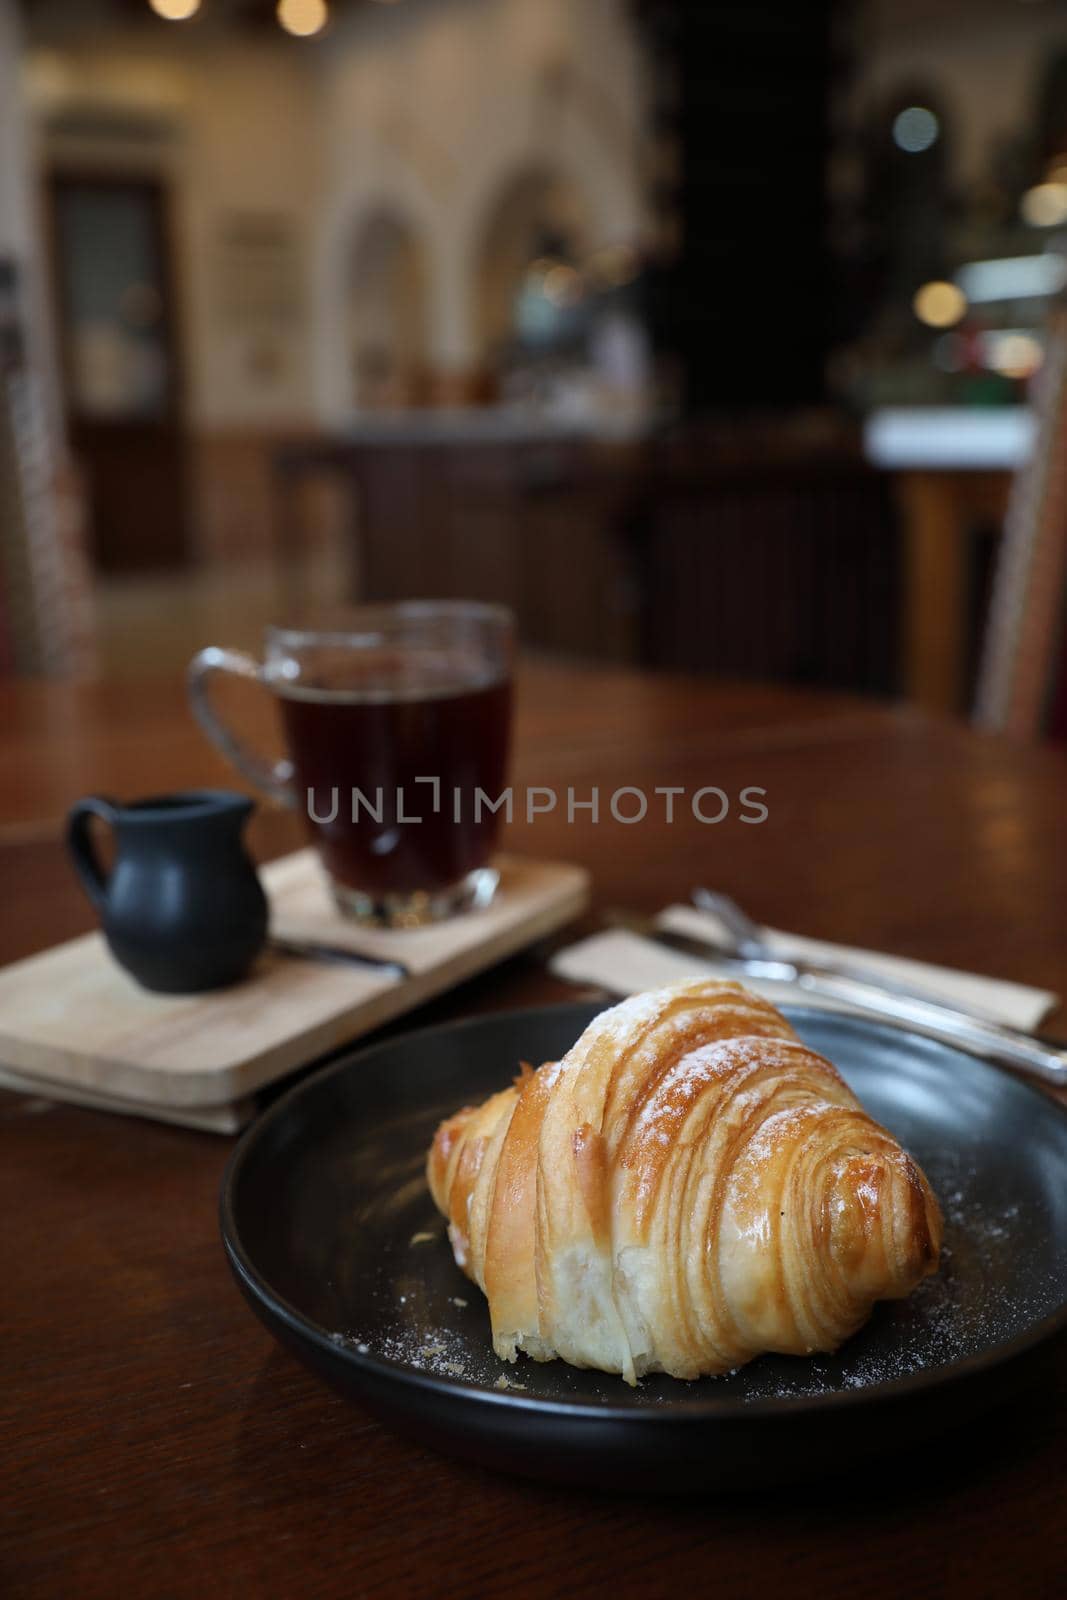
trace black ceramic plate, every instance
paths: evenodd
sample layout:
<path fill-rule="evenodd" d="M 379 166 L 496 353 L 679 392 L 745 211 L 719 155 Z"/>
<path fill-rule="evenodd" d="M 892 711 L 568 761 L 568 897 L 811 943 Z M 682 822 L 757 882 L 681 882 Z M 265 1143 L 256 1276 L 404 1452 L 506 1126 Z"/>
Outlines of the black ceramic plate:
<path fill-rule="evenodd" d="M 438 1121 L 461 1104 L 478 1101 L 508 1080 L 522 1058 L 536 1062 L 561 1055 L 600 1007 L 585 1003 L 489 1016 L 401 1037 L 353 1055 L 301 1083 L 263 1115 L 238 1145 L 225 1178 L 221 1211 L 223 1238 L 239 1287 L 277 1337 L 325 1378 L 398 1427 L 448 1451 L 518 1472 L 569 1480 L 662 1489 L 746 1485 L 831 1469 L 939 1430 L 994 1398 L 1027 1369 L 1023 1357 L 1067 1323 L 1067 1116 L 1039 1092 L 967 1055 L 873 1022 L 794 1008 L 788 1014 L 807 1043 L 834 1061 L 867 1107 L 923 1165 L 947 1217 L 943 1269 L 907 1302 L 880 1306 L 868 1326 L 832 1358 L 762 1358 L 731 1376 L 684 1383 L 657 1376 L 630 1390 L 619 1378 L 553 1363 L 505 1365 L 493 1355 L 484 1298 L 457 1268 L 423 1178 L 424 1155 Z"/>

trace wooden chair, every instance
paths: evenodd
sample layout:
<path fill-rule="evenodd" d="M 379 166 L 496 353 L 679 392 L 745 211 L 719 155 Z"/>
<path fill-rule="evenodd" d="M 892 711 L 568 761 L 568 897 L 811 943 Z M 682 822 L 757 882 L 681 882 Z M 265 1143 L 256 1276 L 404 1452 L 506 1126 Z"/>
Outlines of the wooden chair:
<path fill-rule="evenodd" d="M 74 470 L 68 465 L 56 465 L 48 427 L 30 371 L 10 355 L 0 354 L 0 672 L 28 675 L 82 675 L 93 670 L 96 658 L 91 579 L 86 550 L 82 494 Z"/>
<path fill-rule="evenodd" d="M 1035 395 L 1037 430 L 1032 458 L 1014 480 L 995 578 L 976 697 L 974 719 L 979 726 L 1029 740 L 1051 732 L 1067 737 L 1067 658 L 1064 629 L 1067 576 L 1067 306 L 1057 304 L 1050 317 L 1045 361 Z"/>

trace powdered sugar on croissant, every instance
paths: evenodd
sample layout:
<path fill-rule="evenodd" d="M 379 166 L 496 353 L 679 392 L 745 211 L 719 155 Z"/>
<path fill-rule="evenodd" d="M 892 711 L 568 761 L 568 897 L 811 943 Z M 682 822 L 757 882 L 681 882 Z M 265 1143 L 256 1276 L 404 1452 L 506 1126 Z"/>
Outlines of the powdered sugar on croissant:
<path fill-rule="evenodd" d="M 904 1297 L 937 1266 L 942 1218 L 925 1177 L 892 1137 L 868 1116 L 830 1063 L 805 1048 L 776 1009 L 736 984 L 702 980 L 635 997 L 597 1017 L 561 1062 L 530 1071 L 478 1108 L 464 1108 L 441 1124 L 428 1157 L 428 1179 L 437 1206 L 447 1217 L 456 1261 L 488 1296 L 495 1351 L 509 1361 L 518 1353 L 619 1373 L 628 1381 L 657 1370 L 685 1379 L 727 1371 L 767 1351 L 801 1354 L 834 1349 L 866 1321 L 876 1300 Z"/>

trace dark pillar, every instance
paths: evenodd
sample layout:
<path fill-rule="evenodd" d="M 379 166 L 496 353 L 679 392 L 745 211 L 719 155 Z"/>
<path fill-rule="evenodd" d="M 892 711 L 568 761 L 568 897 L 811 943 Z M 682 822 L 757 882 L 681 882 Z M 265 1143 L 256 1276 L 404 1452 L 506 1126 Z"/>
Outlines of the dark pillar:
<path fill-rule="evenodd" d="M 684 409 L 689 415 L 719 409 L 773 409 L 818 403 L 823 396 L 829 297 L 826 197 L 832 66 L 831 15 L 836 0 L 638 0 L 637 10 L 652 52 L 658 86 L 656 116 L 663 153 L 656 195 L 666 237 L 676 229 L 677 247 L 654 274 L 651 296 L 652 319 L 660 349 L 678 363 Z"/>

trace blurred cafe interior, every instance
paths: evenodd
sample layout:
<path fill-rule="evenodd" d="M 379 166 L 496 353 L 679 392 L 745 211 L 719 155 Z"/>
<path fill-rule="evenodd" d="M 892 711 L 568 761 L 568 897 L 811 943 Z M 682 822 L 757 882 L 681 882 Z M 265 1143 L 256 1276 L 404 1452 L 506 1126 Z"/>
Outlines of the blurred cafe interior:
<path fill-rule="evenodd" d="M 0 0 L 0 1150 L 5 1418 L 0 1600 L 348 1600 L 967 1599 L 1067 1595 L 1067 850 L 1067 0 Z"/>
<path fill-rule="evenodd" d="M 476 0 L 0 0 L 0 672 L 118 678 L 175 672 L 210 637 L 254 646 L 266 621 L 319 614 L 355 600 L 466 595 L 510 604 L 529 652 L 894 696 L 1031 738 L 1067 736 L 1067 661 L 1061 629 L 1067 534 L 1061 439 L 1067 420 L 1067 3 L 1051 0 Z"/>

